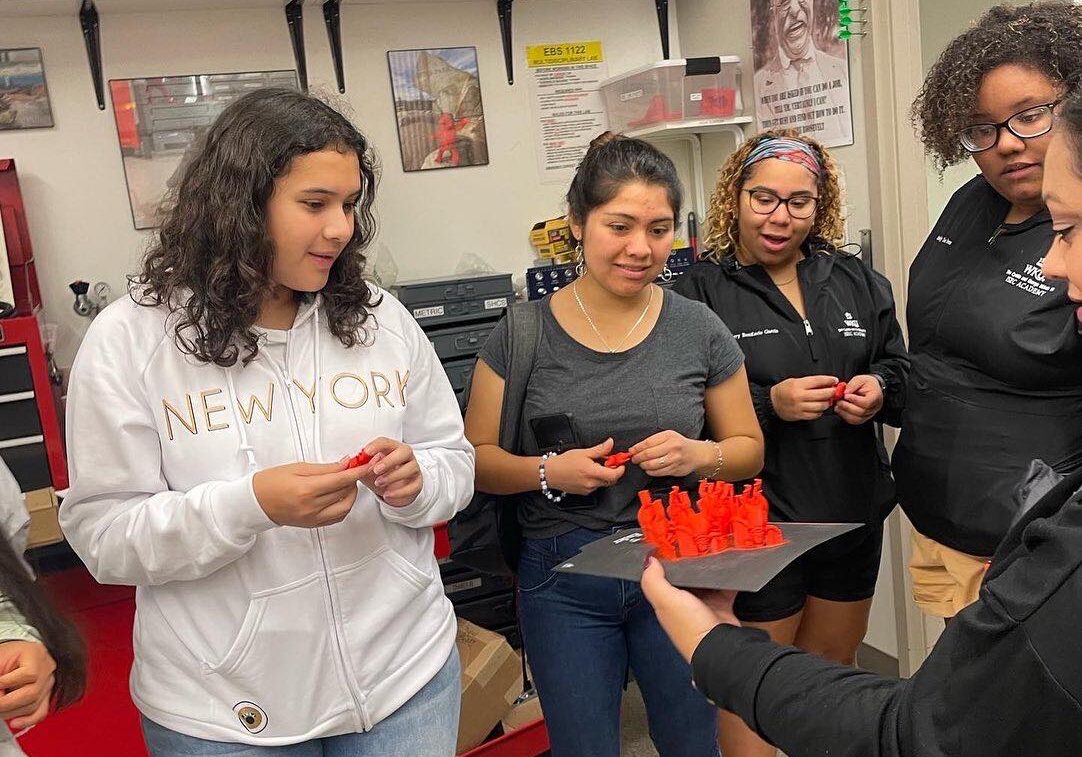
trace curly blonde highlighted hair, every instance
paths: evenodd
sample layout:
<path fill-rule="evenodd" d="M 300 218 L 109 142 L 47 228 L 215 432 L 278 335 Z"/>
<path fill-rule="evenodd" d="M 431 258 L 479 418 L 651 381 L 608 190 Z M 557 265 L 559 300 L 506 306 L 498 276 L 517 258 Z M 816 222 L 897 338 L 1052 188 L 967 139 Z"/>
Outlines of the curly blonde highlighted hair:
<path fill-rule="evenodd" d="M 814 151 L 822 168 L 818 183 L 818 198 L 814 223 L 809 233 L 809 239 L 817 239 L 835 246 L 841 242 L 844 234 L 844 217 L 838 167 L 831 155 L 817 142 L 789 128 L 762 132 L 749 139 L 731 155 L 719 171 L 717 183 L 710 199 L 706 221 L 708 231 L 704 238 L 704 258 L 719 264 L 724 256 L 734 254 L 739 245 L 739 203 L 741 191 L 753 167 L 745 170 L 743 166 L 746 159 L 759 144 L 769 139 L 780 138 L 794 139 L 805 143 Z"/>

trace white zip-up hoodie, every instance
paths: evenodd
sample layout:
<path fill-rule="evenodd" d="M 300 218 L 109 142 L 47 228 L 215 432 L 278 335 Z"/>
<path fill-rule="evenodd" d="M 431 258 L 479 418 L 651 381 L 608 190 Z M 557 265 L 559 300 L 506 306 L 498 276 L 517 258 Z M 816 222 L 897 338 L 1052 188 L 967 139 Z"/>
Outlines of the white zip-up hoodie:
<path fill-rule="evenodd" d="M 67 410 L 67 438 L 71 483 L 59 515 L 65 536 L 99 582 L 138 586 L 131 693 L 142 714 L 169 729 L 205 739 L 272 746 L 371 729 L 419 691 L 443 667 L 455 643 L 455 618 L 434 557 L 432 528 L 466 506 L 473 492 L 474 460 L 452 389 L 425 334 L 397 300 L 373 286 L 381 301 L 368 323 L 372 343 L 347 349 L 320 322 L 320 298 L 302 309 L 286 339 L 284 367 L 262 350 L 252 363 L 225 369 L 182 354 L 174 344 L 173 320 L 164 308 L 139 307 L 126 296 L 107 307 L 90 326 L 72 369 Z M 404 508 L 389 507 L 361 484 L 352 511 L 342 523 L 315 529 L 278 526 L 267 517 L 255 498 L 252 481 L 254 471 L 297 461 L 332 462 L 353 454 L 378 435 L 410 443 L 422 471 L 423 487 L 415 502 Z"/>

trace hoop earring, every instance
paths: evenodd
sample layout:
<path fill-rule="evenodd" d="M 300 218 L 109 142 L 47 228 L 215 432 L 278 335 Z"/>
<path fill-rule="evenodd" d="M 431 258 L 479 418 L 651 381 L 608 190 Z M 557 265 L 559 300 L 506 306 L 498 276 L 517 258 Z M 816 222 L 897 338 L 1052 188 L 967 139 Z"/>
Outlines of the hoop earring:
<path fill-rule="evenodd" d="M 660 275 L 661 280 L 666 283 L 670 282 L 673 278 L 674 275 L 672 271 L 666 263 L 665 267 Z"/>
<path fill-rule="evenodd" d="M 574 253 L 577 260 L 574 270 L 575 270 L 576 277 L 580 278 L 584 276 L 586 269 L 585 261 L 582 244 L 579 241 L 574 249 Z"/>

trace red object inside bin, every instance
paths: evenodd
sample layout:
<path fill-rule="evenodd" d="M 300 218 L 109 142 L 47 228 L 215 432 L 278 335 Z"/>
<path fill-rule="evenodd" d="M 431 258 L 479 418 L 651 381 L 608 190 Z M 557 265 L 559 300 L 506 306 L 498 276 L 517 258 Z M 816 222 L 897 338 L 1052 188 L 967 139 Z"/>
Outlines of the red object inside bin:
<path fill-rule="evenodd" d="M 699 115 L 703 117 L 732 117 L 735 112 L 735 89 L 726 87 L 704 88 L 701 92 L 702 97 L 700 105 Z"/>

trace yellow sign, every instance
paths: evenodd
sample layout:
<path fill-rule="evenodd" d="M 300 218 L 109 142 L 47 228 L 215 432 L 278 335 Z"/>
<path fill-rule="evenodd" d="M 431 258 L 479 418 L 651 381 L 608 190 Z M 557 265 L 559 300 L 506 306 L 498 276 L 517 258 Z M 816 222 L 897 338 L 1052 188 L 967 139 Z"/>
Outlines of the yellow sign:
<path fill-rule="evenodd" d="M 599 63 L 604 60 L 601 41 L 589 41 L 563 42 L 526 46 L 528 67 L 540 67 Z"/>

